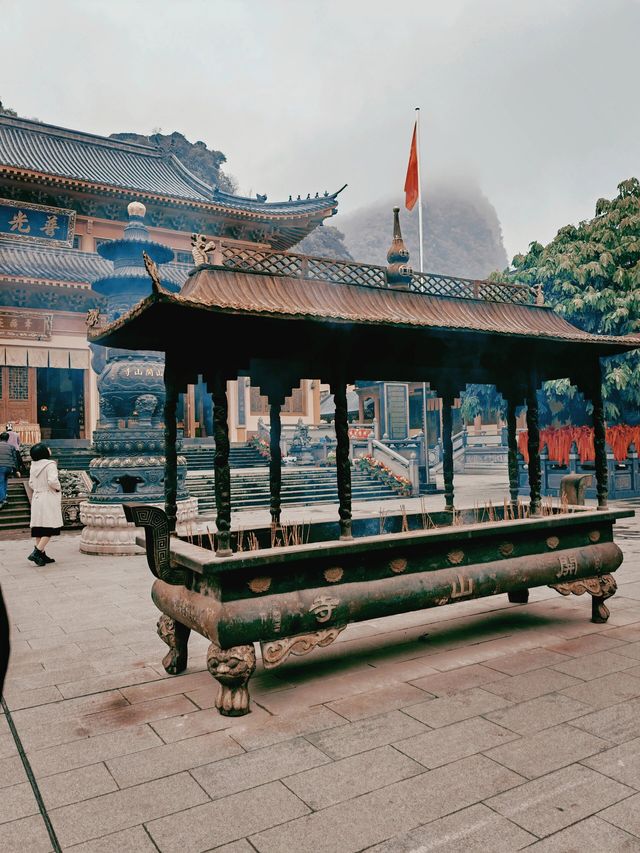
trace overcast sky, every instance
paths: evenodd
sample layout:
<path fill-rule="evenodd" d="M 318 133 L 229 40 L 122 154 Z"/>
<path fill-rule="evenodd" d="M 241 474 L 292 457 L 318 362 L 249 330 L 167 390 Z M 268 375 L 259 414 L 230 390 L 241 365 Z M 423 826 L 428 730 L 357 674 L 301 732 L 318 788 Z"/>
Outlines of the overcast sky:
<path fill-rule="evenodd" d="M 101 134 L 126 131 L 177 130 L 224 152 L 242 193 L 266 192 L 271 200 L 350 185 L 340 198 L 345 213 L 382 198 L 401 201 L 415 106 L 421 106 L 423 190 L 428 201 L 429 183 L 452 174 L 477 182 L 498 211 L 509 257 L 535 239 L 547 242 L 563 224 L 591 216 L 597 197 L 614 195 L 618 181 L 640 173 L 640 2 L 634 0 L 292 0 L 33 0 L 0 0 L 0 99 L 21 115 Z"/>

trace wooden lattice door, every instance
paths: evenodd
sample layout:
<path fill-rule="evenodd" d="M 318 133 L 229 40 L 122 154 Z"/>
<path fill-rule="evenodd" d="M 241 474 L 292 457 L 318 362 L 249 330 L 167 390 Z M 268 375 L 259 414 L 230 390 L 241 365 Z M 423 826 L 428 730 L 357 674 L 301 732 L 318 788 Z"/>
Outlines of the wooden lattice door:
<path fill-rule="evenodd" d="M 23 366 L 1 366 L 0 371 L 0 428 L 4 428 L 7 422 L 25 421 L 31 423 L 37 423 L 36 369 Z"/>

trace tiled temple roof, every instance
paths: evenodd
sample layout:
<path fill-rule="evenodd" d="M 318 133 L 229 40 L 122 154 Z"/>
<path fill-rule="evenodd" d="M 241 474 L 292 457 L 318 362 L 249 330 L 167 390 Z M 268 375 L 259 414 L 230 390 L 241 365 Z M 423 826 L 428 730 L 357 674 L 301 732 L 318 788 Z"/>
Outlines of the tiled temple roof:
<path fill-rule="evenodd" d="M 76 249 L 41 247 L 26 245 L 17 240 L 0 242 L 0 279 L 5 278 L 18 279 L 22 281 L 40 281 L 90 285 L 96 279 L 111 275 L 113 271 L 112 263 L 102 258 L 96 253 L 83 252 Z M 172 263 L 163 265 L 161 269 L 162 278 L 179 286 L 185 282 L 191 265 Z"/>
<path fill-rule="evenodd" d="M 232 195 L 210 186 L 190 172 L 177 157 L 154 145 L 122 141 L 19 118 L 0 115 L 0 173 L 11 174 L 26 172 L 60 179 L 60 183 L 92 185 L 145 197 L 165 197 L 168 201 L 181 202 L 226 211 L 230 214 L 266 220 L 273 218 L 312 218 L 318 222 L 333 214 L 337 206 L 336 194 L 279 202 L 271 202 Z"/>
<path fill-rule="evenodd" d="M 180 294 L 167 295 L 167 299 L 185 307 L 266 316 L 355 324 L 382 324 L 389 326 L 455 330 L 583 343 L 618 346 L 623 350 L 640 347 L 640 336 L 614 336 L 591 334 L 572 325 L 552 308 L 512 302 L 447 298 L 386 287 L 375 287 L 320 281 L 309 281 L 283 276 L 273 276 L 206 268 L 196 271 L 188 280 Z"/>

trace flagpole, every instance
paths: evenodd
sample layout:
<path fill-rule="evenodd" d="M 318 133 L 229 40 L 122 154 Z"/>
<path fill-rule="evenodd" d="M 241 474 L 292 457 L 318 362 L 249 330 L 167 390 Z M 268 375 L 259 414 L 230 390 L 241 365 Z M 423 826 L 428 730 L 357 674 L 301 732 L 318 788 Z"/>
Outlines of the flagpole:
<path fill-rule="evenodd" d="M 420 107 L 415 108 L 416 116 L 416 151 L 418 182 L 418 214 L 419 236 L 419 258 L 420 272 L 424 272 L 423 220 L 421 175 L 420 166 L 420 153 L 421 149 L 420 136 Z M 427 423 L 427 389 L 426 382 L 422 382 L 422 387 L 423 409 L 423 439 L 425 474 L 425 485 L 428 492 L 430 483 L 429 460 L 429 453 Z"/>
<path fill-rule="evenodd" d="M 424 272 L 423 226 L 422 194 L 420 161 L 421 160 L 420 153 L 421 149 L 420 136 L 420 107 L 415 107 L 416 117 L 416 134 L 418 187 L 418 206 L 419 242 L 419 256 L 420 272 Z"/>

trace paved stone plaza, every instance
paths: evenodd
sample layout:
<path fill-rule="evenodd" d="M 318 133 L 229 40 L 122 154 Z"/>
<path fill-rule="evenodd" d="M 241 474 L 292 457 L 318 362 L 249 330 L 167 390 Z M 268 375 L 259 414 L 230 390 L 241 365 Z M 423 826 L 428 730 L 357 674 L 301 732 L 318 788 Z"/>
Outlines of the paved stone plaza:
<path fill-rule="evenodd" d="M 588 597 L 563 598 L 548 588 L 533 590 L 529 605 L 509 605 L 506 595 L 348 626 L 335 644 L 266 674 L 259 665 L 250 685 L 254 712 L 245 718 L 221 718 L 213 707 L 217 686 L 204 667 L 207 641 L 192 634 L 188 672 L 167 678 L 160 662 L 167 649 L 154 633 L 157 613 L 149 597 L 151 577 L 144 557 L 91 557 L 78 553 L 79 534 L 67 534 L 49 548 L 57 563 L 38 570 L 25 560 L 32 544 L 22 538 L 0 542 L 0 578 L 13 626 L 12 658 L 5 697 L 61 848 L 79 853 L 222 850 L 228 853 L 349 853 L 365 850 L 387 853 L 518 851 L 640 851 L 640 521 L 624 520 L 616 529 L 625 557 L 607 625 L 592 625 Z M 5 716 L 0 717 L 0 851 L 32 853 L 54 849 Z M 458 477 L 459 506 L 501 501 L 505 488 L 499 478 Z M 286 509 L 285 520 L 318 518 L 335 513 L 335 508 Z M 268 513 L 249 513 L 233 523 L 246 526 Z M 377 513 L 378 506 L 356 505 L 357 514 Z M 428 499 L 428 509 L 442 506 L 442 495 Z"/>

